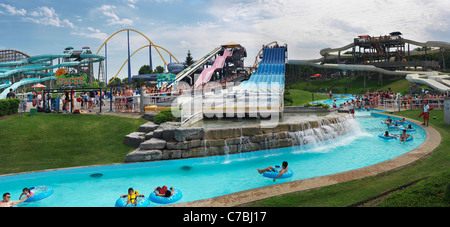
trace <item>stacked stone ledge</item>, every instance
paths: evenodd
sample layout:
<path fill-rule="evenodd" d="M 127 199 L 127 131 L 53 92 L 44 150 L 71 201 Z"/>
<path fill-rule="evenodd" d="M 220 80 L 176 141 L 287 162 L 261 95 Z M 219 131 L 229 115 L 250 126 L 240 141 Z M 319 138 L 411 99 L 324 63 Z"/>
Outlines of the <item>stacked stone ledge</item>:
<path fill-rule="evenodd" d="M 140 162 L 162 160 L 211 156 L 231 154 L 287 147 L 298 145 L 292 137 L 290 133 L 312 128 L 316 128 L 325 123 L 332 124 L 336 123 L 343 115 L 323 117 L 317 120 L 289 123 L 281 123 L 269 128 L 263 128 L 259 126 L 251 126 L 239 128 L 224 128 L 206 129 L 197 127 L 181 128 L 179 123 L 173 122 L 169 122 L 159 125 L 149 122 L 141 126 L 138 132 L 131 133 L 125 137 L 124 144 L 138 148 L 126 155 L 125 162 Z"/>

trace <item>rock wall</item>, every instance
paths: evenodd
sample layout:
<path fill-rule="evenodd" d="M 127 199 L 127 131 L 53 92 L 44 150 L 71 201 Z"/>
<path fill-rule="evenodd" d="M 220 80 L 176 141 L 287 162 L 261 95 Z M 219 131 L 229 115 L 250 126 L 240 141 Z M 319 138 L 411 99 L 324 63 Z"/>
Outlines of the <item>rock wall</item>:
<path fill-rule="evenodd" d="M 330 139 L 338 137 L 358 129 L 355 125 L 355 121 L 352 115 L 344 114 L 323 116 L 319 120 L 284 123 L 280 123 L 271 128 L 263 128 L 259 126 L 253 126 L 238 128 L 218 128 L 214 129 L 196 128 L 183 128 L 179 127 L 179 123 L 165 123 L 158 126 L 150 122 L 140 127 L 140 132 L 136 132 L 126 136 L 124 143 L 128 145 L 138 148 L 126 156 L 125 162 L 137 162 L 173 159 L 202 157 L 209 156 L 233 154 L 238 153 L 280 148 L 318 143 Z"/>

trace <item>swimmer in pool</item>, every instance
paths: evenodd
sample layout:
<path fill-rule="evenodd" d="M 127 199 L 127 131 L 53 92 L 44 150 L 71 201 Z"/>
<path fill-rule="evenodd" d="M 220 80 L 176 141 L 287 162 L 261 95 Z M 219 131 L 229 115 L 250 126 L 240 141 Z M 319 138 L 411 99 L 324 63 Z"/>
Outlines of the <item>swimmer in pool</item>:
<path fill-rule="evenodd" d="M 282 164 L 282 168 L 279 172 L 279 173 L 273 180 L 273 182 L 276 182 L 274 181 L 288 171 L 288 162 L 284 161 Z M 265 172 L 271 171 L 275 172 L 275 169 L 272 167 L 269 167 L 265 168 L 261 170 L 262 169 L 257 169 L 257 171 L 261 174 Z"/>
<path fill-rule="evenodd" d="M 31 189 L 25 188 L 24 188 L 22 193 L 19 198 L 19 200 L 23 197 L 21 196 L 26 196 L 30 197 L 34 196 L 34 193 L 29 190 Z"/>
<path fill-rule="evenodd" d="M 393 122 L 391 118 L 388 116 L 388 119 L 384 121 L 385 125 L 386 123 L 389 128 L 390 124 L 391 126 Z"/>
<path fill-rule="evenodd" d="M 404 129 L 402 134 L 400 134 L 400 142 L 401 144 L 403 140 L 403 143 L 405 143 L 408 137 L 411 136 L 412 139 L 413 137 L 411 135 L 406 133 L 406 129 L 405 131 Z"/>
<path fill-rule="evenodd" d="M 385 131 L 384 136 L 385 137 L 392 137 L 396 138 L 396 136 L 394 135 L 390 135 L 388 131 Z"/>
<path fill-rule="evenodd" d="M 3 196 L 3 200 L 0 201 L 0 207 L 11 207 L 15 205 L 19 204 L 23 202 L 30 197 L 28 195 L 26 196 L 22 199 L 18 201 L 10 201 L 10 193 L 4 193 Z"/>

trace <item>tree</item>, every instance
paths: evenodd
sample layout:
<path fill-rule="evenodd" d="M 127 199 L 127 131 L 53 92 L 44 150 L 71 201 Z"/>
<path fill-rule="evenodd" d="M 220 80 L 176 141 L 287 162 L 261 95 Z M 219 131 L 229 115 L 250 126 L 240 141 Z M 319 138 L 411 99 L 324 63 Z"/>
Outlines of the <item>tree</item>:
<path fill-rule="evenodd" d="M 165 69 L 163 69 L 165 68 L 161 66 L 157 66 L 154 72 L 155 73 L 163 73 Z"/>
<path fill-rule="evenodd" d="M 187 54 L 186 61 L 186 65 L 187 67 L 193 64 L 194 62 L 190 52 L 190 51 L 189 49 Z"/>
<path fill-rule="evenodd" d="M 143 65 L 139 70 L 138 74 L 140 75 L 147 74 L 152 74 L 153 72 L 149 65 Z"/>

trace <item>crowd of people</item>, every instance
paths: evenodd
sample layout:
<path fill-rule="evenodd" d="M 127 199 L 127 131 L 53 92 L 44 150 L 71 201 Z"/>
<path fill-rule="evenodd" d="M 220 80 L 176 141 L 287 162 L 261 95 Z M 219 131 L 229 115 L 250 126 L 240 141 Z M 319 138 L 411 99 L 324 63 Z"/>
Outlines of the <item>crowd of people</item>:
<path fill-rule="evenodd" d="M 346 107 L 350 109 L 361 109 L 368 110 L 376 108 L 386 107 L 395 107 L 403 109 L 422 109 L 424 105 L 423 104 L 423 100 L 427 101 L 428 105 L 433 108 L 442 109 L 444 106 L 444 100 L 446 97 L 450 97 L 449 94 L 443 93 L 439 95 L 432 95 L 426 92 L 419 94 L 412 95 L 408 94 L 404 95 L 397 94 L 390 90 L 388 91 L 367 91 L 363 94 L 359 95 L 355 95 L 355 98 L 349 101 L 343 103 L 338 107 Z M 398 107 L 396 106 L 401 105 Z"/>

